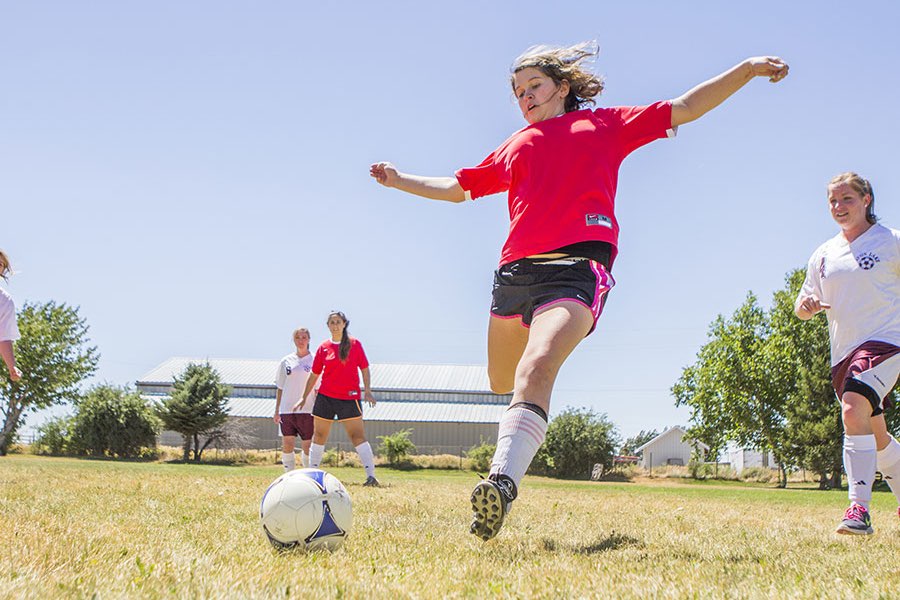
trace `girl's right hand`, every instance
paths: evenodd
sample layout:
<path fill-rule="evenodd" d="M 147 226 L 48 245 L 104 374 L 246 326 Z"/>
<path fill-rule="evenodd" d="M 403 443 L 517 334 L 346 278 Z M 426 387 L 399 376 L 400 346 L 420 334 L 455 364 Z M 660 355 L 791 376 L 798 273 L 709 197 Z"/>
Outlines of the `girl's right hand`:
<path fill-rule="evenodd" d="M 22 376 L 21 370 L 17 367 L 12 367 L 14 368 L 9 370 L 9 373 L 11 381 L 15 382 L 20 380 Z"/>
<path fill-rule="evenodd" d="M 832 308 L 829 304 L 820 301 L 819 298 L 814 295 L 810 295 L 801 299 L 799 303 L 799 308 L 805 311 L 811 316 L 817 314 L 823 310 Z"/>
<path fill-rule="evenodd" d="M 377 182 L 386 187 L 395 187 L 399 179 L 398 173 L 394 165 L 389 162 L 379 162 L 370 166 L 370 176 L 376 179 Z"/>

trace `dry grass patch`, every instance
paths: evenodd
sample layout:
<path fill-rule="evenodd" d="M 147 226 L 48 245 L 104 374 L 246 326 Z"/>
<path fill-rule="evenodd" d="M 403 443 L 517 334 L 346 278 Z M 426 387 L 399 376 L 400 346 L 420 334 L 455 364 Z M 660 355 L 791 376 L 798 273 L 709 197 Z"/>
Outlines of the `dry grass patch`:
<path fill-rule="evenodd" d="M 384 488 L 364 488 L 361 469 L 334 469 L 354 500 L 354 530 L 344 547 L 335 553 L 275 552 L 259 533 L 257 510 L 262 491 L 281 471 L 280 466 L 241 467 L 75 460 L 22 455 L 0 458 L 0 527 L 7 539 L 0 552 L 0 597 L 270 598 L 275 597 L 355 598 L 516 597 L 565 598 L 600 597 L 632 598 L 728 597 L 872 598 L 895 596 L 900 530 L 893 497 L 878 493 L 873 510 L 878 534 L 868 539 L 839 537 L 831 533 L 845 503 L 845 493 L 713 485 L 571 482 L 529 477 L 499 538 L 484 544 L 466 532 L 469 515 L 467 497 L 477 478 L 469 472 L 379 470 Z"/>

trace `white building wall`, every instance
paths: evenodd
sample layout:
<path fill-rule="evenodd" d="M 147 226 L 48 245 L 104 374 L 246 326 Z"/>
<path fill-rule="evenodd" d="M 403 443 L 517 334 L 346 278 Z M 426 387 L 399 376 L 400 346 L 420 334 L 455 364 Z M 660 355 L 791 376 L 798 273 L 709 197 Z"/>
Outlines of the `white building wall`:
<path fill-rule="evenodd" d="M 673 459 L 676 463 L 679 459 L 682 465 L 687 465 L 690 460 L 692 450 L 689 444 L 682 440 L 683 434 L 677 428 L 665 433 L 645 447 L 642 452 L 642 459 L 641 463 L 644 468 L 663 466 L 669 464 Z"/>

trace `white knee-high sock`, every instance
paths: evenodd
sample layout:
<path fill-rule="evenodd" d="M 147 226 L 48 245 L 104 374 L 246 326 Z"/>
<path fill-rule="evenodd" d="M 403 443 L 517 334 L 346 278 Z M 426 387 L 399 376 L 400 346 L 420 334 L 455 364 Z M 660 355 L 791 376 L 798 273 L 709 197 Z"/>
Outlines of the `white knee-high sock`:
<path fill-rule="evenodd" d="M 355 447 L 358 455 L 364 467 L 367 477 L 374 477 L 375 471 L 374 455 L 370 445 L 367 441 Z"/>
<path fill-rule="evenodd" d="M 490 469 L 491 474 L 501 474 L 509 476 L 518 487 L 537 451 L 543 442 L 546 434 L 548 424 L 546 420 L 530 409 L 514 404 L 510 409 L 506 411 L 500 421 L 497 445 Z"/>
<path fill-rule="evenodd" d="M 309 460 L 309 468 L 319 468 L 324 452 L 324 445 L 312 443 L 310 447 Z"/>
<path fill-rule="evenodd" d="M 862 505 L 867 509 L 871 499 L 873 482 L 876 470 L 877 456 L 875 437 L 873 433 L 865 435 L 845 435 L 843 455 L 845 470 L 848 478 L 849 496 L 850 502 Z"/>
<path fill-rule="evenodd" d="M 894 495 L 900 503 L 900 444 L 896 439 L 892 437 L 888 445 L 883 449 L 877 452 L 877 469 L 881 472 Z"/>
<path fill-rule="evenodd" d="M 310 459 L 310 455 L 307 453 L 301 453 L 301 463 L 302 467 L 306 468 L 309 467 Z"/>
<path fill-rule="evenodd" d="M 284 452 L 282 454 L 282 463 L 285 471 L 292 471 L 295 467 L 295 456 L 293 452 L 288 453 Z"/>

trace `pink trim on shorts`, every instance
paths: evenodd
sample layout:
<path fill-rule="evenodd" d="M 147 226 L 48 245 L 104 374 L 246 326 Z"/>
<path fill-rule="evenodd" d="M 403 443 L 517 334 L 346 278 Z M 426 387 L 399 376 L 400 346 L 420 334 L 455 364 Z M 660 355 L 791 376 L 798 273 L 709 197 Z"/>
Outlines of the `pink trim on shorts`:
<path fill-rule="evenodd" d="M 524 323 L 522 320 L 523 314 L 503 315 L 504 316 L 494 314 L 493 312 L 489 312 L 491 318 L 506 320 L 513 319 L 519 319 L 521 325 L 527 329 L 530 329 L 530 326 Z"/>

